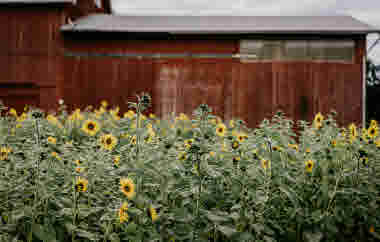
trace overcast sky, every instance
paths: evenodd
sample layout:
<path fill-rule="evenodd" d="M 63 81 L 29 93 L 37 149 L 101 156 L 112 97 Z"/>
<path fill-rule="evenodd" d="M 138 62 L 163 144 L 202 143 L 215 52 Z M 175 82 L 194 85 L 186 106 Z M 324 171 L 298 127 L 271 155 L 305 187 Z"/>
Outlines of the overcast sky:
<path fill-rule="evenodd" d="M 350 15 L 369 24 L 380 28 L 380 0 L 111 0 L 114 13 L 117 14 L 142 15 L 267 15 L 271 16 L 280 15 Z M 369 55 L 373 58 L 380 64 L 380 43 L 377 48 L 372 51 Z M 369 46 L 377 36 L 369 36 Z"/>

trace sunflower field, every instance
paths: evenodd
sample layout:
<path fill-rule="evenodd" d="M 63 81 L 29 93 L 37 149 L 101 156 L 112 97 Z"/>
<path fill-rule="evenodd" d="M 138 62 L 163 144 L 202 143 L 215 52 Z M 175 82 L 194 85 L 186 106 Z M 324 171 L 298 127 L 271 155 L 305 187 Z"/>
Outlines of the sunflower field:
<path fill-rule="evenodd" d="M 22 113 L 0 105 L 0 110 L 4 115 L 0 116 L 0 241 L 42 241 L 46 242 L 63 241 L 81 242 L 90 241 L 142 241 L 317 241 L 380 241 L 380 140 L 377 121 L 372 121 L 370 127 L 358 127 L 354 124 L 344 127 L 339 127 L 334 119 L 334 114 L 317 114 L 312 122 L 300 121 L 295 123 L 280 112 L 253 129 L 248 129 L 240 119 L 224 121 L 212 114 L 212 110 L 206 105 L 200 105 L 191 118 L 184 114 L 170 115 L 164 121 L 146 112 L 151 102 L 149 95 L 141 94 L 136 103 L 130 103 L 130 111 L 121 114 L 118 107 L 109 107 L 105 100 L 98 106 L 69 112 L 62 102 L 56 113 L 45 113 L 35 108 L 28 108 Z"/>

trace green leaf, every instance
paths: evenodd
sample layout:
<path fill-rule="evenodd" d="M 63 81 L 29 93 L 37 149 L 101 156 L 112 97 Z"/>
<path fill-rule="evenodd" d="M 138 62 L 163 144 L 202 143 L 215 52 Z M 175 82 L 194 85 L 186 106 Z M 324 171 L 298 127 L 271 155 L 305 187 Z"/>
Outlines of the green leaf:
<path fill-rule="evenodd" d="M 233 228 L 226 226 L 219 225 L 218 227 L 217 227 L 219 231 L 228 237 L 230 237 L 236 233 L 237 233 L 236 229 L 234 228 Z"/>
<path fill-rule="evenodd" d="M 45 242 L 52 242 L 56 241 L 56 238 L 55 231 L 46 231 L 42 225 L 37 224 L 33 224 L 32 227 L 32 231 L 35 236 L 39 239 Z"/>
<path fill-rule="evenodd" d="M 125 230 L 125 232 L 127 232 L 129 234 L 135 234 L 137 230 L 137 225 L 135 223 L 131 222 L 131 224 L 130 222 Z"/>
<path fill-rule="evenodd" d="M 210 212 L 208 213 L 206 214 L 208 215 L 206 215 L 208 219 L 215 223 L 225 222 L 229 221 L 229 218 L 226 216 L 220 216 Z"/>

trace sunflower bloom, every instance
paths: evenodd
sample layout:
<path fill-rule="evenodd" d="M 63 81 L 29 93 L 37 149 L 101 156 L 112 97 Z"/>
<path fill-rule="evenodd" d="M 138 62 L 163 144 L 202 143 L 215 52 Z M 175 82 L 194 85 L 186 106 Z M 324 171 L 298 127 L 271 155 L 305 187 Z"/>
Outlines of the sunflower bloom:
<path fill-rule="evenodd" d="M 147 209 L 148 215 L 152 220 L 153 224 L 158 218 L 158 215 L 156 209 L 152 206 L 150 206 L 148 210 Z"/>
<path fill-rule="evenodd" d="M 311 173 L 313 169 L 314 165 L 314 161 L 313 160 L 309 160 L 305 162 L 305 166 L 306 172 Z"/>
<path fill-rule="evenodd" d="M 135 195 L 135 185 L 132 179 L 128 178 L 123 178 L 121 179 L 120 180 L 120 188 L 123 193 L 129 198 L 127 199 L 132 199 Z"/>
<path fill-rule="evenodd" d="M 367 134 L 369 138 L 373 139 L 377 137 L 378 135 L 378 127 L 374 125 L 375 126 L 370 126 L 368 130 L 367 129 Z"/>
<path fill-rule="evenodd" d="M 371 128 L 373 125 L 373 127 L 377 127 L 378 129 L 378 122 L 375 120 L 371 120 L 370 124 Z"/>
<path fill-rule="evenodd" d="M 194 141 L 194 139 L 187 139 L 187 141 L 186 139 L 184 143 L 186 144 L 184 144 L 187 149 L 189 149 L 193 143 Z"/>
<path fill-rule="evenodd" d="M 238 141 L 240 142 L 244 142 L 248 137 L 245 133 L 239 133 L 237 136 Z"/>
<path fill-rule="evenodd" d="M 332 141 L 331 139 L 331 145 L 332 147 L 336 147 L 337 146 L 337 142 L 334 138 Z"/>
<path fill-rule="evenodd" d="M 0 150 L 0 160 L 6 160 L 8 159 L 8 155 L 11 151 L 11 148 L 3 147 L 1 147 Z"/>
<path fill-rule="evenodd" d="M 101 145 L 103 149 L 111 151 L 117 145 L 118 141 L 118 139 L 114 136 L 111 134 L 107 134 L 100 137 L 100 145 Z"/>
<path fill-rule="evenodd" d="M 108 102 L 106 100 L 102 100 L 101 103 L 101 105 L 103 108 L 107 108 L 108 106 Z"/>
<path fill-rule="evenodd" d="M 50 136 L 50 137 L 47 138 L 48 143 L 52 144 L 56 144 L 56 140 L 57 142 L 56 138 Z"/>
<path fill-rule="evenodd" d="M 237 149 L 239 146 L 240 145 L 238 141 L 234 140 L 236 141 L 233 141 L 232 146 L 233 149 Z"/>
<path fill-rule="evenodd" d="M 62 159 L 57 152 L 53 152 L 52 151 L 51 156 L 58 160 L 61 160 Z"/>
<path fill-rule="evenodd" d="M 314 121 L 314 127 L 318 129 L 322 127 L 322 122 L 324 119 L 324 117 L 320 112 L 315 116 Z"/>
<path fill-rule="evenodd" d="M 353 123 L 351 124 L 350 124 L 348 128 L 349 128 L 349 132 L 350 132 L 349 138 L 351 142 L 355 140 L 358 134 L 357 133 L 357 129 L 355 124 Z"/>
<path fill-rule="evenodd" d="M 123 203 L 119 209 L 118 216 L 119 214 L 119 219 L 120 223 L 123 223 L 128 221 L 129 217 L 127 213 L 128 208 L 128 204 L 127 202 L 123 202 Z"/>
<path fill-rule="evenodd" d="M 115 157 L 114 155 L 113 161 L 116 166 L 118 166 L 120 161 L 120 157 L 121 159 L 120 155 L 116 155 Z"/>
<path fill-rule="evenodd" d="M 77 177 L 75 188 L 77 192 L 86 192 L 87 190 L 88 182 L 89 181 L 83 178 L 79 177 L 78 179 Z"/>
<path fill-rule="evenodd" d="M 297 144 L 290 144 L 289 142 L 288 147 L 293 149 L 298 152 L 299 148 Z"/>
<path fill-rule="evenodd" d="M 216 128 L 216 134 L 221 137 L 225 136 L 226 128 L 226 127 L 223 123 L 219 123 Z"/>
<path fill-rule="evenodd" d="M 123 117 L 124 115 L 124 118 L 132 119 L 135 115 L 135 112 L 132 110 L 127 111 L 129 112 L 124 113 Z"/>
<path fill-rule="evenodd" d="M 81 166 L 83 163 L 84 162 L 79 159 L 75 160 L 74 162 L 77 166 Z"/>
<path fill-rule="evenodd" d="M 17 114 L 17 111 L 13 108 L 11 108 L 9 112 L 10 115 L 15 117 L 19 116 Z"/>
<path fill-rule="evenodd" d="M 87 134 L 91 136 L 95 136 L 97 132 L 98 132 L 100 128 L 99 124 L 95 121 L 91 120 L 86 120 L 83 125 L 82 128 L 83 131 Z"/>

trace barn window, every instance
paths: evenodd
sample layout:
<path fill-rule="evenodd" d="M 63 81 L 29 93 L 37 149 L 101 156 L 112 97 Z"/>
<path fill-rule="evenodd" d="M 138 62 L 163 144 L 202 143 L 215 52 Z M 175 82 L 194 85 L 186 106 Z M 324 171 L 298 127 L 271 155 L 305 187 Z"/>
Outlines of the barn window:
<path fill-rule="evenodd" d="M 241 40 L 240 45 L 240 58 L 242 62 L 273 61 L 320 61 L 343 62 L 353 62 L 355 42 L 351 40 Z"/>

